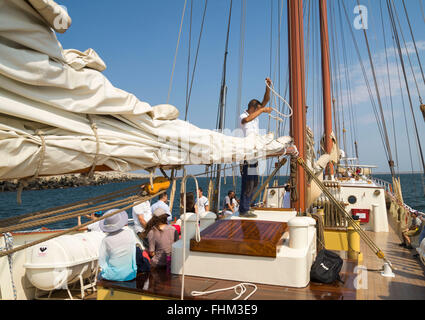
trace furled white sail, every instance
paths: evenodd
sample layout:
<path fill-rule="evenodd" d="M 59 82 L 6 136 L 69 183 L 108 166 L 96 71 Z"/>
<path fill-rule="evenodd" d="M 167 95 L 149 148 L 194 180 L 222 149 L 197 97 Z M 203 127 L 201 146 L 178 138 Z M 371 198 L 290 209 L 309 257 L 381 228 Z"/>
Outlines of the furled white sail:
<path fill-rule="evenodd" d="M 56 16 L 41 16 L 40 9 L 55 14 L 55 3 L 51 0 L 30 1 L 20 0 L 0 0 L 0 179 L 7 179 L 60 174 L 79 171 L 96 166 L 104 165 L 112 170 L 129 171 L 172 165 L 225 163 L 260 158 L 283 151 L 293 140 L 288 136 L 275 140 L 272 134 L 263 136 L 252 135 L 246 138 L 229 136 L 209 130 L 205 130 L 178 119 L 178 110 L 170 105 L 151 106 L 129 93 L 114 87 L 101 73 L 106 67 L 103 61 L 92 49 L 82 52 L 75 50 L 63 50 L 52 29 L 61 28 L 53 26 Z"/>

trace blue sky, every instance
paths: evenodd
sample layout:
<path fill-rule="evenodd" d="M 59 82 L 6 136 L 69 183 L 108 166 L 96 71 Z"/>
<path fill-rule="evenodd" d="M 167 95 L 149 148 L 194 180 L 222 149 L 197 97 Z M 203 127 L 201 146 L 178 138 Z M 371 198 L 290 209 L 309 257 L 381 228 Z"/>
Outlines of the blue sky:
<path fill-rule="evenodd" d="M 166 102 L 184 0 L 167 0 L 145 1 L 141 0 L 101 1 L 64 0 L 57 2 L 66 6 L 73 21 L 71 28 L 63 35 L 58 36 L 64 48 L 75 48 L 83 51 L 92 47 L 108 65 L 104 73 L 115 86 L 135 94 L 140 100 L 156 105 Z M 389 171 L 369 98 L 345 19 L 341 28 L 338 14 L 335 14 L 333 23 L 339 45 L 335 48 L 334 75 L 343 85 L 336 92 L 340 98 L 339 102 L 343 107 L 347 132 L 347 152 L 352 156 L 352 127 L 355 123 L 361 163 L 378 165 L 380 172 Z M 230 0 L 209 0 L 187 120 L 200 127 L 215 129 L 222 69 L 228 13 Z M 265 90 L 264 80 L 270 73 L 270 49 L 272 45 L 272 78 L 278 88 L 277 54 L 278 44 L 278 0 L 246 0 L 246 28 L 241 105 L 242 111 L 251 98 L 261 99 Z M 312 4 L 305 17 L 306 50 L 309 49 L 308 66 L 307 102 L 309 109 L 308 124 L 314 129 L 317 141 L 320 130 L 320 61 L 317 55 L 318 45 L 317 1 L 304 0 L 306 8 Z M 386 116 L 387 126 L 391 127 L 390 138 L 393 143 L 393 135 L 385 56 L 381 22 L 379 0 L 359 1 L 368 8 L 368 34 Z M 388 51 L 397 138 L 400 171 L 412 171 L 403 113 L 397 70 L 387 11 L 384 6 L 385 23 Z M 227 81 L 228 89 L 226 123 L 227 128 L 234 129 L 238 88 L 241 9 L 242 0 L 234 0 L 229 50 Z M 170 100 L 180 111 L 180 118 L 184 118 L 185 106 L 190 4 L 188 0 Z M 407 4 L 421 59 L 425 65 L 425 23 L 419 3 L 424 0 L 408 0 Z M 282 96 L 284 96 L 287 79 L 287 30 L 286 1 L 283 2 L 281 34 L 280 79 Z M 192 69 L 200 28 L 204 1 L 194 0 L 192 30 Z M 409 65 L 408 73 L 419 132 L 424 144 L 425 126 L 419 110 L 419 102 Z M 419 170 L 417 147 L 412 132 L 413 126 L 407 96 L 405 97 L 413 156 L 413 170 Z M 362 31 L 354 30 L 370 81 L 372 81 L 368 58 Z M 401 0 L 394 0 L 407 43 L 411 42 Z M 410 47 L 410 55 L 420 91 L 425 96 L 425 86 L 420 74 L 416 57 Z M 355 121 L 349 119 L 348 98 L 345 74 L 349 74 L 352 92 L 351 96 Z M 353 22 L 356 16 L 353 11 L 357 2 L 353 0 L 344 0 L 350 18 Z M 338 0 L 329 0 L 329 10 L 338 13 Z M 342 39 L 345 39 L 347 63 L 342 60 Z M 268 128 L 268 119 L 264 114 L 260 121 L 261 128 Z M 275 129 L 273 121 L 270 129 Z M 310 25 L 308 18 L 310 11 Z"/>

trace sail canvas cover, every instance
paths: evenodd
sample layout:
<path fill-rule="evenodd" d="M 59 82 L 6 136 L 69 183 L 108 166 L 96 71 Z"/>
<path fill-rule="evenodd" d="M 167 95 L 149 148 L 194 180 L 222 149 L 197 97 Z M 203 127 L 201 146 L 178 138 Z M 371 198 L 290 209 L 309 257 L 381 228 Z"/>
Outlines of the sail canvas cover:
<path fill-rule="evenodd" d="M 102 73 L 107 66 L 92 48 L 82 52 L 74 49 L 64 50 L 55 35 L 55 31 L 64 32 L 70 26 L 71 20 L 64 10 L 60 10 L 53 0 L 0 0 L 0 179 L 11 179 L 76 172 L 97 166 L 106 166 L 109 170 L 130 171 L 167 166 L 224 163 L 262 158 L 282 151 L 293 142 L 290 137 L 273 138 L 273 134 L 263 135 L 254 135 L 244 138 L 227 135 L 210 130 L 205 130 L 178 119 L 178 110 L 170 105 L 153 106 L 140 100 L 132 94 L 113 86 Z"/>

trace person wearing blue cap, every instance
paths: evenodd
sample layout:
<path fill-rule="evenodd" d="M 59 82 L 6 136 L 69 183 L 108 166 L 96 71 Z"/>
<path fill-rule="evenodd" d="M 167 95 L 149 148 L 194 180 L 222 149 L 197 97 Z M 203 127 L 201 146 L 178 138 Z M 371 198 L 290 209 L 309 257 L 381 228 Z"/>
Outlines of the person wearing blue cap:
<path fill-rule="evenodd" d="M 100 223 L 100 221 L 97 221 L 87 226 L 88 231 L 97 231 L 101 232 L 103 230 L 101 230 L 99 225 Z M 103 212 L 101 211 L 96 211 L 89 217 L 93 220 L 102 216 L 103 214 Z"/>
<path fill-rule="evenodd" d="M 88 230 L 89 232 L 92 231 L 102 232 L 102 231 L 99 226 L 100 221 L 97 221 L 91 224 L 86 227 L 80 228 L 79 231 L 83 231 Z M 93 220 L 98 218 L 102 216 L 103 214 L 103 212 L 101 211 L 97 211 L 88 215 L 85 215 L 86 218 Z M 80 225 L 80 219 L 78 225 Z"/>

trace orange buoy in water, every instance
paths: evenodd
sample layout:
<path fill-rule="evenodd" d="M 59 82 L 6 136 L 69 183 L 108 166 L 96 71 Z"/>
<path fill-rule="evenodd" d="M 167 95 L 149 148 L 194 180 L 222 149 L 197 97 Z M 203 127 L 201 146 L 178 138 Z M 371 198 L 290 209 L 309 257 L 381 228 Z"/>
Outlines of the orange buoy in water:
<path fill-rule="evenodd" d="M 420 107 L 420 109 L 423 115 L 424 119 L 425 122 L 425 106 L 423 103 Z"/>

